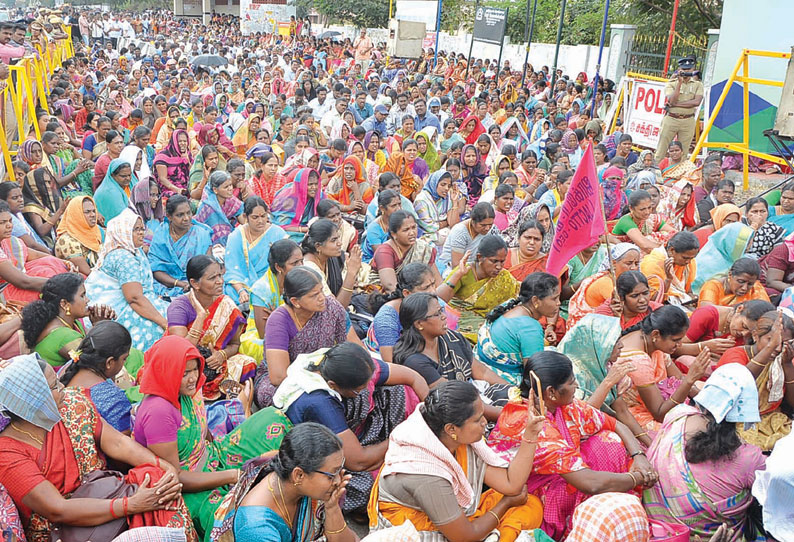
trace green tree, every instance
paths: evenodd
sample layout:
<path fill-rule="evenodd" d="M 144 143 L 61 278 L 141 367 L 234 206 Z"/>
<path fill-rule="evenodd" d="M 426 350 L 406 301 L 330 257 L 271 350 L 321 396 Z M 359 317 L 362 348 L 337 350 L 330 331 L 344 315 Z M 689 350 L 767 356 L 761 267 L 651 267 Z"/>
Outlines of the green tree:
<path fill-rule="evenodd" d="M 340 23 L 350 22 L 356 26 L 373 27 L 386 27 L 388 23 L 389 2 L 385 0 L 314 0 L 313 3 L 318 12 L 328 17 L 329 22 Z"/>

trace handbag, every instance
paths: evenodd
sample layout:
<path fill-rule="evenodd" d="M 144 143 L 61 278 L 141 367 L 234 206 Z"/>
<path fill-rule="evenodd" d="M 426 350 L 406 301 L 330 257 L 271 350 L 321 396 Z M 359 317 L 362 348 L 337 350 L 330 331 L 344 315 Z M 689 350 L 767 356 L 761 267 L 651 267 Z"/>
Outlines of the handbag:
<path fill-rule="evenodd" d="M 138 486 L 134 484 L 129 484 L 124 481 L 124 477 L 120 472 L 108 470 L 97 470 L 84 475 L 81 479 L 81 485 L 71 494 L 69 498 L 81 498 L 110 499 L 128 497 L 135 493 Z M 60 525 L 54 526 L 51 535 L 51 542 L 70 542 L 109 541 L 128 529 L 127 518 L 123 516 L 103 524 L 95 526 L 82 526 Z"/>
<path fill-rule="evenodd" d="M 689 542 L 690 536 L 690 529 L 685 525 L 674 523 L 663 522 L 655 520 L 649 520 L 650 532 L 651 536 L 649 541 L 656 542 Z"/>

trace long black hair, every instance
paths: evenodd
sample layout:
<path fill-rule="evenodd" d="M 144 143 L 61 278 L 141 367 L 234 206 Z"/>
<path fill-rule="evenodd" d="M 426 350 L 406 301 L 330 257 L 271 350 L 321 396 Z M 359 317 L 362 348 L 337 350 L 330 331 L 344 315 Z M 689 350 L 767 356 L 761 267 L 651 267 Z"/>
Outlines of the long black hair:
<path fill-rule="evenodd" d="M 650 335 L 654 330 L 658 331 L 662 337 L 667 337 L 681 333 L 687 330 L 689 326 L 689 319 L 685 312 L 679 307 L 672 305 L 665 305 L 651 312 L 640 322 L 623 330 L 621 336 L 624 336 L 635 331 L 640 330 L 646 335 Z"/>
<path fill-rule="evenodd" d="M 431 271 L 428 265 L 421 262 L 414 262 L 404 265 L 397 275 L 397 285 L 394 291 L 387 294 L 376 291 L 370 294 L 368 301 L 371 314 L 375 315 L 384 304 L 396 299 L 401 299 L 405 297 L 405 291 L 411 293 L 415 288 L 419 287 Z"/>
<path fill-rule="evenodd" d="M 320 374 L 327 382 L 332 381 L 342 389 L 353 390 L 366 384 L 370 379 L 374 371 L 374 364 L 370 355 L 363 347 L 356 343 L 344 342 L 331 347 L 324 355 L 319 364 L 310 366 L 309 370 Z"/>
<path fill-rule="evenodd" d="M 84 280 L 81 275 L 74 273 L 61 273 L 50 278 L 45 282 L 40 295 L 40 299 L 33 301 L 23 308 L 21 327 L 25 341 L 30 349 L 34 349 L 41 334 L 48 324 L 54 320 L 60 314 L 60 303 L 63 299 L 69 303 L 73 302 Z"/>
<path fill-rule="evenodd" d="M 317 272 L 310 268 L 304 266 L 300 266 L 292 269 L 284 276 L 284 286 L 283 299 L 288 306 L 292 307 L 291 297 L 299 298 L 305 295 L 318 285 L 322 283 L 322 279 Z"/>
<path fill-rule="evenodd" d="M 452 380 L 440 384 L 428 394 L 420 411 L 425 422 L 434 434 L 439 437 L 448 423 L 460 428 L 467 420 L 473 416 L 475 401 L 479 399 L 479 393 L 472 383 Z"/>
<path fill-rule="evenodd" d="M 87 369 L 104 379 L 111 378 L 116 375 L 105 375 L 104 370 L 106 363 L 109 358 L 119 359 L 130 351 L 132 341 L 130 333 L 123 325 L 111 320 L 105 320 L 97 323 L 89 330 L 78 346 L 79 356 L 64 371 L 60 378 L 61 382 L 68 386 L 73 377 L 82 369 Z"/>
<path fill-rule="evenodd" d="M 573 365 L 571 361 L 568 357 L 561 353 L 553 351 L 541 351 L 533 354 L 526 360 L 523 371 L 522 379 L 520 386 L 521 395 L 525 398 L 529 397 L 529 392 L 532 388 L 534 382 L 529 372 L 534 372 L 539 379 L 541 384 L 541 390 L 545 390 L 549 386 L 558 391 L 564 384 L 570 380 L 573 375 Z"/>
<path fill-rule="evenodd" d="M 487 315 L 486 320 L 491 323 L 515 307 L 528 302 L 534 297 L 541 299 L 551 296 L 559 285 L 559 280 L 553 275 L 543 272 L 533 272 L 523 279 L 521 284 L 518 296 L 511 300 L 496 307 Z"/>
<path fill-rule="evenodd" d="M 393 363 L 402 365 L 410 355 L 422 351 L 425 347 L 425 339 L 413 324 L 427 318 L 430 300 L 439 300 L 435 294 L 421 292 L 409 295 L 401 303 L 399 314 L 402 332 L 393 349 Z"/>
<path fill-rule="evenodd" d="M 254 464 L 267 461 L 266 465 L 258 475 L 254 483 L 260 483 L 269 473 L 274 472 L 282 481 L 287 482 L 295 469 L 299 468 L 307 474 L 311 474 L 321 468 L 327 457 L 342 450 L 342 443 L 338 436 L 325 426 L 314 422 L 305 422 L 297 425 L 287 432 L 279 448 L 277 455 L 268 461 L 261 458 L 251 460 L 250 464 Z"/>
<path fill-rule="evenodd" d="M 688 462 L 695 464 L 703 463 L 707 461 L 716 461 L 723 458 L 730 458 L 743 443 L 737 433 L 735 423 L 724 421 L 718 423 L 710 412 L 704 410 L 703 414 L 707 421 L 706 429 L 687 438 L 685 449 L 685 457 Z"/>

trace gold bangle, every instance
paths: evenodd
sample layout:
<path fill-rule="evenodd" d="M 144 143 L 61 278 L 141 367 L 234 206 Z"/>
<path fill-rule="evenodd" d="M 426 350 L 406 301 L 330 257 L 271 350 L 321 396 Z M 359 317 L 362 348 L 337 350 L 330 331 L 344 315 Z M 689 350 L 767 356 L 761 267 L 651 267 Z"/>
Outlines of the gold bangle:
<path fill-rule="evenodd" d="M 671 396 L 669 398 L 673 403 L 677 405 L 681 405 L 683 403 L 678 401 Z"/>
<path fill-rule="evenodd" d="M 632 479 L 634 483 L 634 487 L 638 486 L 639 484 L 635 476 L 634 477 L 634 473 L 629 471 L 627 473 Z"/>
<path fill-rule="evenodd" d="M 635 438 L 639 438 L 643 436 L 647 436 L 648 435 L 647 431 L 645 431 L 638 434 L 634 434 Z"/>
<path fill-rule="evenodd" d="M 349 288 L 342 286 L 341 289 L 348 292 L 352 293 L 355 291 L 351 288 Z"/>
<path fill-rule="evenodd" d="M 490 510 L 486 513 L 489 513 L 493 515 L 497 522 L 497 526 L 501 521 L 501 520 L 497 514 L 491 510 Z"/>
<path fill-rule="evenodd" d="M 221 349 L 219 351 L 221 355 L 224 359 L 224 361 L 226 361 L 228 360 L 228 356 L 225 351 L 226 350 Z"/>
<path fill-rule="evenodd" d="M 756 358 L 751 358 L 753 359 L 750 359 L 749 363 L 752 363 L 761 367 L 765 367 L 766 365 L 759 362 L 754 359 Z"/>
<path fill-rule="evenodd" d="M 702 343 L 698 342 L 697 344 L 699 349 L 699 352 L 702 352 L 703 350 L 703 348 Z"/>
<path fill-rule="evenodd" d="M 794 380 L 786 381 L 784 379 L 784 384 L 794 384 Z"/>
<path fill-rule="evenodd" d="M 346 530 L 348 526 L 346 522 L 343 527 L 341 529 L 334 531 L 326 530 L 325 533 L 327 535 L 334 535 L 339 534 Z"/>

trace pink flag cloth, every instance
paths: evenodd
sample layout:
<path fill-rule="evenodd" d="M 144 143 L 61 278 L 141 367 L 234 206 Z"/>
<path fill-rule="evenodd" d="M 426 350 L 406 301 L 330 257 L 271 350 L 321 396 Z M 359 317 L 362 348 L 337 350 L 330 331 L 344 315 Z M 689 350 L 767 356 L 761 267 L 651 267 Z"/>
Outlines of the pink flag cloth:
<path fill-rule="evenodd" d="M 546 268 L 549 273 L 557 275 L 577 253 L 597 242 L 598 238 L 606 232 L 606 227 L 600 201 L 600 189 L 591 143 L 578 166 L 562 205 L 552 245 L 548 256 Z"/>

